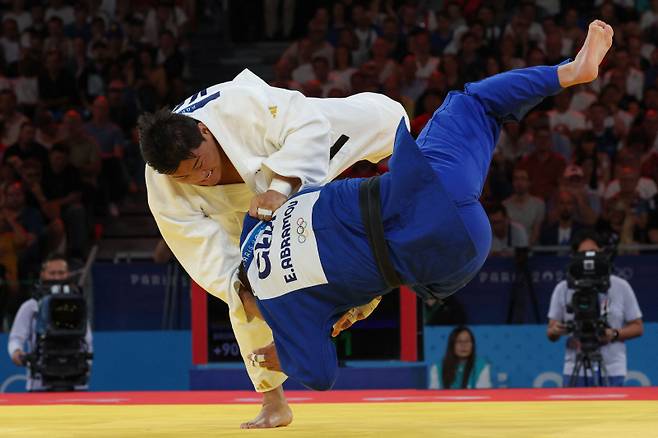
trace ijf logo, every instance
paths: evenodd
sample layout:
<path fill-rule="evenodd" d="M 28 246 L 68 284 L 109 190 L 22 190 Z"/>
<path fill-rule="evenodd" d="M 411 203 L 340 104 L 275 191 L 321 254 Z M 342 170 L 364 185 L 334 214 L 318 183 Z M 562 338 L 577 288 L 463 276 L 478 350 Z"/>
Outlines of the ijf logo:
<path fill-rule="evenodd" d="M 306 241 L 307 237 L 307 229 L 308 223 L 301 217 L 297 219 L 297 229 L 296 231 L 298 236 L 297 238 L 299 243 L 302 244 Z"/>

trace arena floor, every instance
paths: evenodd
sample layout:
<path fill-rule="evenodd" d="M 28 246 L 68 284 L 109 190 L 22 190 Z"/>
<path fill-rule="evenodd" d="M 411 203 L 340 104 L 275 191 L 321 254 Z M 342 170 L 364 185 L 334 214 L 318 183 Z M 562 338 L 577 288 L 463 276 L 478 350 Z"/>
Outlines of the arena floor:
<path fill-rule="evenodd" d="M 239 436 L 346 437 L 488 437 L 523 438 L 546 437 L 613 438 L 658 437 L 658 388 L 621 388 L 617 389 L 577 389 L 434 391 L 399 390 L 311 392 L 301 391 L 287 392 L 296 417 L 290 427 L 270 430 L 239 430 L 239 423 L 252 417 L 258 412 L 260 399 L 253 392 L 132 392 L 36 394 L 0 394 L 0 437 L 45 437 L 50 438 L 69 437 L 235 437 Z"/>

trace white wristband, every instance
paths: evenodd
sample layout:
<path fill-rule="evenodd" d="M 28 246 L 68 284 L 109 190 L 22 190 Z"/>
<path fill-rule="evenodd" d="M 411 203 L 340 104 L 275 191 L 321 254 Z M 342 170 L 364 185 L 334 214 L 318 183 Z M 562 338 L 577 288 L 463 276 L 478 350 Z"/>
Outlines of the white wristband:
<path fill-rule="evenodd" d="M 268 190 L 273 190 L 278 192 L 282 194 L 287 197 L 292 193 L 293 189 L 293 185 L 286 180 L 274 177 L 272 180 Z"/>

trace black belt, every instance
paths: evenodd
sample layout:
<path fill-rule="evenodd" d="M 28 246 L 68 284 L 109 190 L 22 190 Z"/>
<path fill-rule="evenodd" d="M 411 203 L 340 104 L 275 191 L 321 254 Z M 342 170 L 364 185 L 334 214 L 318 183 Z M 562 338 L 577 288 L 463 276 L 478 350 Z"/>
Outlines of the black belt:
<path fill-rule="evenodd" d="M 388 287 L 395 288 L 403 284 L 390 259 L 387 244 L 385 239 L 383 223 L 381 213 L 380 178 L 376 176 L 362 181 L 359 188 L 359 203 L 362 219 L 371 249 L 378 268 Z"/>

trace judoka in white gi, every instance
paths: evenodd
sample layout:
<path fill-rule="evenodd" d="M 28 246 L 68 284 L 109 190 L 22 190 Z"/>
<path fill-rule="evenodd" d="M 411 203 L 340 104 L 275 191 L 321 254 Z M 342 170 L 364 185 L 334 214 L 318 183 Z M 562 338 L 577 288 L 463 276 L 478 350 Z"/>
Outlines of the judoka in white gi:
<path fill-rule="evenodd" d="M 245 358 L 250 352 L 272 343 L 272 332 L 261 319 L 247 321 L 241 300 L 229 285 L 229 275 L 240 263 L 239 238 L 245 211 L 266 220 L 296 189 L 321 185 L 331 180 L 360 159 L 377 162 L 391 154 L 397 123 L 406 114 L 401 105 L 382 95 L 365 93 L 341 99 L 308 99 L 298 92 L 272 87 L 246 69 L 231 81 L 213 86 L 192 96 L 172 110 L 142 116 L 139 124 L 141 149 L 146 163 L 146 179 L 149 206 L 165 241 L 192 279 L 207 291 L 228 303 L 231 323 L 250 377 L 257 391 L 265 394 L 260 415 L 242 427 L 274 427 L 288 424 L 292 417 L 281 388 L 286 375 L 256 366 Z"/>

